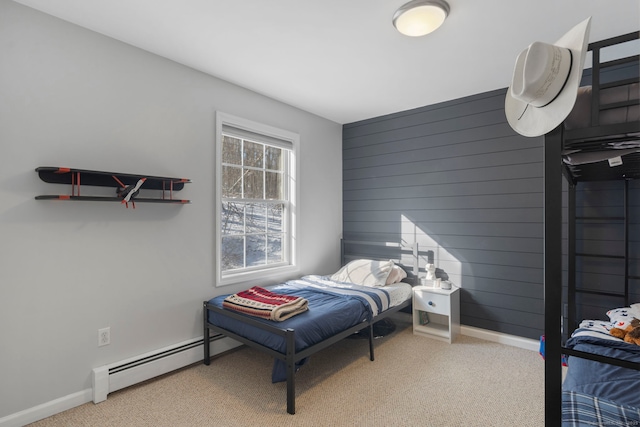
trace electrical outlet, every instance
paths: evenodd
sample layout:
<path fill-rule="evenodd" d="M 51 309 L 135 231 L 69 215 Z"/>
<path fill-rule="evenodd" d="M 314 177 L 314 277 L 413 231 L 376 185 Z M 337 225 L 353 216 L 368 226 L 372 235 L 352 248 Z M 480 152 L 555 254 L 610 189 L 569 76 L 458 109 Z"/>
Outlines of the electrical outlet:
<path fill-rule="evenodd" d="M 110 327 L 105 327 L 107 328 L 99 329 L 98 332 L 98 346 L 105 346 L 110 344 Z"/>

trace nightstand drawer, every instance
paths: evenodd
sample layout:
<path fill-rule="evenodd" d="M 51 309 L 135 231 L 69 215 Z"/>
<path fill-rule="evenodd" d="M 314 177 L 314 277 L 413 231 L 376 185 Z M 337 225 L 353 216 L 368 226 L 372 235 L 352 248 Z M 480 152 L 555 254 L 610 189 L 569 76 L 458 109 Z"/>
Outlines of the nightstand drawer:
<path fill-rule="evenodd" d="M 428 312 L 446 315 L 450 315 L 450 299 L 449 295 L 437 294 L 437 293 L 421 291 L 415 291 L 413 306 L 416 309 Z"/>

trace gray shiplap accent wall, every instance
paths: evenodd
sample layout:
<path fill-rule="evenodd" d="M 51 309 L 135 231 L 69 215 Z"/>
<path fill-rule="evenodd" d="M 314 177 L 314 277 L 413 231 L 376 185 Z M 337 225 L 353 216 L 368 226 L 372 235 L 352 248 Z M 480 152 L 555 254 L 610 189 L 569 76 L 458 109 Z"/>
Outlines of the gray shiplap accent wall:
<path fill-rule="evenodd" d="M 436 266 L 447 272 L 452 281 L 461 287 L 461 321 L 465 325 L 536 339 L 543 333 L 543 158 L 541 138 L 525 138 L 515 133 L 507 123 L 504 113 L 504 89 L 345 125 L 343 129 L 343 234 L 345 239 L 418 242 L 422 251 L 434 251 Z"/>

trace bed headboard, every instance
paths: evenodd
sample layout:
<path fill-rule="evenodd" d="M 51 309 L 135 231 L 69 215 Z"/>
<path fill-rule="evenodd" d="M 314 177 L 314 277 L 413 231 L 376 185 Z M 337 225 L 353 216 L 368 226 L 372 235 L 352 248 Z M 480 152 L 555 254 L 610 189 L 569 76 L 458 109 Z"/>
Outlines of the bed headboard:
<path fill-rule="evenodd" d="M 341 239 L 341 264 L 344 265 L 356 259 L 392 260 L 403 268 L 407 273 L 407 277 L 404 281 L 410 283 L 414 286 L 418 285 L 418 277 L 420 270 L 419 262 L 420 254 L 417 242 L 410 243 L 406 242 L 373 241 L 361 240 L 351 240 Z M 425 251 L 424 253 L 431 262 L 433 262 L 433 251 Z"/>

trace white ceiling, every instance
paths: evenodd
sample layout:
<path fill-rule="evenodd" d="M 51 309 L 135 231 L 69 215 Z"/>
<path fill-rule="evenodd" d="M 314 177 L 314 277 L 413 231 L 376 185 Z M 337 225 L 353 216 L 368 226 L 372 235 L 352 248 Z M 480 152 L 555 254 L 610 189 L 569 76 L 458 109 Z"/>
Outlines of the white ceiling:
<path fill-rule="evenodd" d="M 593 16 L 590 41 L 595 41 L 640 29 L 640 3 L 636 0 L 448 0 L 452 11 L 442 28 L 420 39 L 400 35 L 390 23 L 395 10 L 409 0 L 14 0 L 20 3 L 146 50 L 339 123 L 348 123 L 506 87 L 510 84 L 512 70 L 517 54 L 533 41 L 555 42 L 568 30 L 589 16 Z"/>

